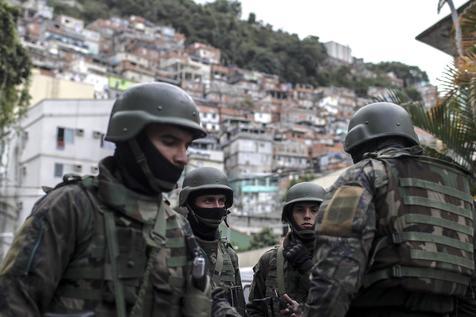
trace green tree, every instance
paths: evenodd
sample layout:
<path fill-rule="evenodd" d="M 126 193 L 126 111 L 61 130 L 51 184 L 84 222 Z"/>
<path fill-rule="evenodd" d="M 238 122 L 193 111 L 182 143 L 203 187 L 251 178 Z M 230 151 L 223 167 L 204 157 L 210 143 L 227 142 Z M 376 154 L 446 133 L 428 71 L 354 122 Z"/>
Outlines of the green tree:
<path fill-rule="evenodd" d="M 368 68 L 379 73 L 384 74 L 392 72 L 396 75 L 395 76 L 404 81 L 404 87 L 409 87 L 422 82 L 428 82 L 428 78 L 427 74 L 416 66 L 411 66 L 404 64 L 400 62 L 382 62 L 377 64 L 367 64 Z"/>
<path fill-rule="evenodd" d="M 280 76 L 283 81 L 295 84 L 311 84 L 315 86 L 340 86 L 357 89 L 359 95 L 365 96 L 369 86 L 390 87 L 387 80 L 369 80 L 351 75 L 349 67 L 335 67 L 330 63 L 325 49 L 317 36 L 311 36 L 301 39 L 296 35 L 280 30 L 273 30 L 272 26 L 259 20 L 254 13 L 250 13 L 247 19 L 241 20 L 242 9 L 239 0 L 217 0 L 199 4 L 191 0 L 83 0 L 80 5 L 70 7 L 62 0 L 48 0 L 55 7 L 56 13 L 63 13 L 82 18 L 88 22 L 107 16 L 117 15 L 126 17 L 130 15 L 142 16 L 154 23 L 172 26 L 187 37 L 187 43 L 200 42 L 209 44 L 220 49 L 223 65 L 235 65 L 242 68 L 255 70 Z M 426 78 L 426 74 L 417 68 L 399 63 L 389 63 L 375 68 L 381 74 L 378 79 L 383 79 L 385 73 L 392 71 L 409 86 Z"/>
<path fill-rule="evenodd" d="M 260 232 L 254 235 L 253 235 L 252 239 L 250 243 L 250 250 L 262 248 L 275 245 L 278 241 L 278 236 L 274 234 L 270 228 L 263 228 Z"/>
<path fill-rule="evenodd" d="M 463 32 L 463 50 L 464 54 L 456 59 L 455 65 L 451 66 L 445 74 L 445 95 L 439 99 L 436 106 L 428 110 L 420 103 L 412 102 L 404 95 L 397 93 L 392 94 L 390 99 L 407 107 L 411 115 L 414 124 L 430 133 L 443 143 L 443 148 L 427 148 L 428 154 L 451 161 L 464 167 L 476 178 L 476 59 L 476 55 L 472 50 L 476 44 L 475 38 L 468 33 L 476 31 L 476 2 L 473 2 L 461 16 L 461 25 Z M 473 181 L 472 193 L 476 195 L 476 182 Z"/>
<path fill-rule="evenodd" d="M 5 3 L 4 0 L 0 0 L 0 158 L 3 154 L 5 138 L 9 132 L 12 125 L 25 113 L 29 99 L 28 93 L 31 64 L 27 51 L 23 48 L 18 37 L 16 29 L 16 23 L 19 13 L 17 9 Z"/>

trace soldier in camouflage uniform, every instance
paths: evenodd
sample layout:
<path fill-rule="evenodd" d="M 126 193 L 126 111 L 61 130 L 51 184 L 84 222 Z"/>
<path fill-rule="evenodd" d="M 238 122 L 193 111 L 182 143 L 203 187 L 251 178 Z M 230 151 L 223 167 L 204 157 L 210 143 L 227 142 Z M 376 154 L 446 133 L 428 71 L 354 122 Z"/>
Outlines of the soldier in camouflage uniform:
<path fill-rule="evenodd" d="M 306 316 L 325 316 L 329 317 L 362 316 L 476 316 L 474 284 L 474 214 L 467 173 L 451 163 L 424 156 L 408 113 L 400 106 L 390 103 L 374 103 L 359 109 L 351 119 L 345 141 L 345 150 L 351 154 L 355 165 L 345 171 L 331 188 L 329 195 L 319 210 L 316 222 L 316 242 L 319 247 L 316 251 L 310 290 L 304 312 Z"/>
<path fill-rule="evenodd" d="M 306 301 L 309 284 L 309 275 L 312 264 L 312 257 L 314 246 L 314 227 L 315 217 L 325 195 L 325 190 L 319 185 L 304 181 L 293 186 L 288 190 L 282 212 L 282 221 L 289 224 L 291 229 L 285 238 L 283 244 L 268 251 L 261 257 L 257 265 L 253 268 L 254 276 L 247 306 L 247 312 L 249 316 L 281 316 L 284 312 L 286 302 L 282 296 L 286 294 L 296 302 L 302 303 Z"/>
<path fill-rule="evenodd" d="M 20 229 L 0 269 L 0 316 L 210 316 L 210 297 L 204 257 L 201 257 L 186 219 L 171 209 L 161 193 L 171 191 L 187 162 L 186 148 L 193 139 L 203 137 L 205 133 L 200 126 L 198 111 L 191 97 L 178 87 L 163 83 L 149 83 L 132 87 L 116 100 L 111 113 L 106 139 L 116 144 L 114 155 L 103 159 L 99 165 L 99 177 L 65 177 L 64 181 L 36 203 L 31 214 Z"/>
<path fill-rule="evenodd" d="M 210 272 L 212 284 L 212 289 L 223 288 L 221 292 L 215 293 L 226 299 L 230 305 L 240 313 L 235 314 L 223 307 L 220 313 L 213 311 L 219 315 L 234 316 L 244 315 L 245 305 L 237 255 L 228 241 L 228 230 L 224 227 L 220 233 L 219 226 L 226 218 L 233 203 L 233 192 L 224 173 L 214 168 L 208 167 L 201 167 L 193 170 L 184 177 L 183 188 L 179 196 L 180 209 L 185 210 L 193 232 L 197 239 L 200 246 L 206 253 L 210 263 Z"/>

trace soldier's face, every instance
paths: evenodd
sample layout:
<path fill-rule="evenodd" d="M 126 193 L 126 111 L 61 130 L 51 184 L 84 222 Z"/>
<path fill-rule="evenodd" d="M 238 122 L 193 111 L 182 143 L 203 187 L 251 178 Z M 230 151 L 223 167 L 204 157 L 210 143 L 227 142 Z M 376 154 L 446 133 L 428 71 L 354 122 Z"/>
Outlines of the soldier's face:
<path fill-rule="evenodd" d="M 196 197 L 194 203 L 196 207 L 203 208 L 223 208 L 225 207 L 226 199 L 225 195 L 221 194 L 216 194 L 218 195 L 203 195 Z"/>
<path fill-rule="evenodd" d="M 298 229 L 302 230 L 306 230 L 313 229 L 315 223 L 316 215 L 319 209 L 319 204 L 314 202 L 299 202 L 294 205 L 292 211 L 292 215 L 294 222 L 298 227 Z"/>
<path fill-rule="evenodd" d="M 152 124 L 147 127 L 146 131 L 147 135 L 152 143 L 156 148 L 168 161 L 177 166 L 183 167 L 188 163 L 187 149 L 193 139 L 192 133 L 187 130 L 172 125 L 162 124 Z"/>

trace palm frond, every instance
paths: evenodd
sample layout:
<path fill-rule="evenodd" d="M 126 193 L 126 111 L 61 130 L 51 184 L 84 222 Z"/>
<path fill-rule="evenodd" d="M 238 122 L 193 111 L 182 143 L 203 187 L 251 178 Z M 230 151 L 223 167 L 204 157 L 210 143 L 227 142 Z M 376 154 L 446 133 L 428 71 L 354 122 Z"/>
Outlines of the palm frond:
<path fill-rule="evenodd" d="M 408 105 L 407 108 L 415 125 L 423 129 L 442 141 L 444 144 L 443 154 L 450 155 L 453 160 L 460 165 L 469 170 L 473 170 L 473 158 L 476 152 L 474 113 L 467 105 L 471 104 L 469 95 L 465 92 L 460 92 L 458 94 L 447 96 L 434 107 L 428 110 L 420 105 L 414 104 Z"/>

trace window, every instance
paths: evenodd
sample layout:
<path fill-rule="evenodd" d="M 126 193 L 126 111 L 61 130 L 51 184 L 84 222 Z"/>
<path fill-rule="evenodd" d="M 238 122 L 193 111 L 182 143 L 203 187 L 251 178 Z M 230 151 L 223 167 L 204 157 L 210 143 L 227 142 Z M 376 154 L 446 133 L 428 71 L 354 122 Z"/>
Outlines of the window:
<path fill-rule="evenodd" d="M 64 149 L 64 130 L 66 129 L 62 128 L 59 128 L 58 126 L 57 131 L 57 135 L 56 140 L 57 148 L 60 149 Z"/>
<path fill-rule="evenodd" d="M 64 165 L 60 163 L 55 163 L 54 168 L 54 177 L 59 178 L 61 178 L 63 175 Z"/>
<path fill-rule="evenodd" d="M 74 142 L 74 137 L 75 131 L 74 129 L 58 127 L 57 130 L 57 135 L 56 139 L 57 149 L 63 150 L 65 148 L 65 144 L 73 144 Z"/>

